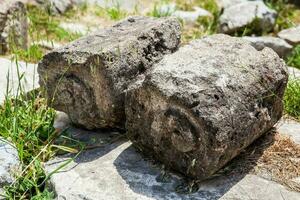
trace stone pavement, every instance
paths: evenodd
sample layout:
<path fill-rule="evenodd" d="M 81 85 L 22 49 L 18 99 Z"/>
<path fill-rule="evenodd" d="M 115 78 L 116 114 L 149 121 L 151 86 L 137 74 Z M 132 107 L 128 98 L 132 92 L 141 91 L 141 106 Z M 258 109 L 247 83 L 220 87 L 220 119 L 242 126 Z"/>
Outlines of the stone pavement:
<path fill-rule="evenodd" d="M 180 175 L 171 173 L 164 171 L 162 166 L 143 156 L 137 152 L 130 142 L 122 137 L 122 134 L 115 132 L 111 134 L 102 131 L 94 132 L 87 131 L 71 127 L 68 132 L 76 139 L 83 141 L 88 144 L 89 150 L 83 152 L 65 167 L 51 177 L 51 182 L 59 200 L 102 200 L 106 199 L 115 200 L 119 199 L 126 200 L 136 199 L 147 200 L 153 199 L 157 200 L 170 199 L 183 200 L 187 199 L 202 200 L 214 200 L 218 199 L 231 200 L 235 199 L 256 200 L 295 200 L 300 199 L 300 193 L 290 191 L 280 184 L 273 182 L 252 174 L 222 175 L 201 183 L 198 192 L 187 194 L 178 193 L 179 189 L 186 185 L 185 181 Z M 49 173 L 61 166 L 73 156 L 65 155 L 56 158 L 46 164 L 46 169 Z M 59 130 L 69 126 L 68 118 L 60 113 L 55 125 Z M 281 130 L 290 135 L 288 127 L 290 123 L 285 124 L 282 120 Z"/>
<path fill-rule="evenodd" d="M 17 63 L 8 59 L 4 58 L 0 58 L 0 102 L 4 102 L 3 101 L 7 92 L 7 88 L 9 89 L 10 93 L 10 95 L 16 95 L 20 84 L 22 87 L 25 91 L 29 91 L 38 87 L 39 87 L 38 81 L 37 66 L 36 64 L 31 64 L 23 62 L 19 62 Z M 20 80 L 19 77 L 23 77 Z"/>

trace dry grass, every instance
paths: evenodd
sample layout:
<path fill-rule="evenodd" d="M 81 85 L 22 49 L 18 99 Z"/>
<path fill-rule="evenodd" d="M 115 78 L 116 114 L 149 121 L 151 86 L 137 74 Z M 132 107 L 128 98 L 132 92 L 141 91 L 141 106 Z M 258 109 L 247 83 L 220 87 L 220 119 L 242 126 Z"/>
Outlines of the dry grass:
<path fill-rule="evenodd" d="M 295 191 L 300 192 L 300 184 L 292 180 L 300 176 L 300 145 L 292 141 L 289 137 L 275 132 L 271 132 L 256 141 L 245 150 L 224 169 L 220 173 L 226 173 L 233 174 L 237 173 L 242 174 L 252 173 L 262 176 L 286 186 L 291 190 Z"/>
<path fill-rule="evenodd" d="M 267 170 L 270 174 L 273 180 L 287 186 L 291 189 L 295 191 L 300 192 L 300 184 L 293 181 L 294 178 L 300 177 L 300 145 L 299 145 L 292 141 L 289 137 L 281 135 L 282 134 L 275 133 L 273 137 L 273 144 L 265 149 L 261 157 L 257 160 L 257 164 L 254 169 L 258 174 L 263 170 Z"/>

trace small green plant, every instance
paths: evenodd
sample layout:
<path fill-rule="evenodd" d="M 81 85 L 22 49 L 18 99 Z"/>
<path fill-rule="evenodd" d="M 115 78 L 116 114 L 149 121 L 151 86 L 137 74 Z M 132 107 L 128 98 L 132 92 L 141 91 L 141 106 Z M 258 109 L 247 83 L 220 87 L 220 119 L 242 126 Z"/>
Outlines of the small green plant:
<path fill-rule="evenodd" d="M 13 97 L 7 96 L 4 104 L 0 106 L 0 135 L 7 140 L 15 145 L 18 151 L 21 162 L 21 170 L 19 175 L 17 175 L 16 181 L 11 185 L 5 187 L 6 197 L 8 199 L 29 199 L 35 196 L 42 196 L 45 192 L 50 193 L 45 190 L 45 180 L 46 176 L 41 163 L 52 157 L 54 152 L 51 145 L 56 134 L 53 124 L 55 114 L 54 110 L 45 106 L 43 99 L 36 97 L 37 96 L 27 99 L 22 93 Z"/>
<path fill-rule="evenodd" d="M 247 25 L 242 29 L 240 29 L 234 32 L 234 36 L 238 37 L 254 35 L 265 35 L 268 33 L 263 29 L 261 28 L 260 19 L 256 18 L 251 23 Z"/>
<path fill-rule="evenodd" d="M 265 0 L 266 5 L 273 9 L 277 11 L 278 15 L 276 20 L 276 24 L 274 30 L 275 33 L 293 26 L 293 22 L 292 21 L 295 15 L 295 6 L 289 3 L 289 0 Z"/>
<path fill-rule="evenodd" d="M 300 120 L 300 80 L 299 78 L 297 79 L 293 79 L 289 80 L 287 88 L 285 92 L 284 100 L 285 110 L 286 113 Z"/>
<path fill-rule="evenodd" d="M 120 5 L 119 3 L 116 3 L 116 5 L 112 7 L 106 9 L 106 11 L 108 15 L 111 18 L 109 19 L 115 20 L 119 20 L 125 17 L 128 14 L 125 11 L 121 10 Z"/>
<path fill-rule="evenodd" d="M 294 49 L 293 51 L 287 59 L 287 64 L 290 66 L 300 69 L 300 45 L 297 45 Z"/>
<path fill-rule="evenodd" d="M 53 125 L 56 113 L 55 110 L 47 106 L 46 100 L 39 95 L 37 90 L 27 93 L 23 90 L 24 74 L 17 73 L 19 81 L 13 94 L 11 92 L 10 85 L 7 84 L 5 102 L 0 104 L 0 136 L 15 146 L 18 152 L 20 163 L 20 170 L 16 170 L 15 174 L 15 181 L 10 185 L 4 187 L 6 199 L 22 199 L 49 200 L 54 198 L 54 194 L 46 187 L 46 183 L 50 175 L 47 176 L 43 168 L 43 163 L 47 161 L 52 157 L 60 150 L 74 153 L 79 151 L 60 145 L 54 144 L 54 141 L 58 138 L 61 133 L 56 130 Z M 17 72 L 19 72 L 18 61 L 16 56 L 13 61 L 17 64 Z M 8 79 L 6 83 L 11 83 Z"/>
<path fill-rule="evenodd" d="M 27 50 L 21 49 L 17 49 L 13 50 L 13 52 L 18 58 L 18 60 L 20 60 L 31 63 L 36 63 L 40 60 L 41 60 L 44 54 L 43 50 L 41 49 L 39 45 L 33 44 Z"/>
<path fill-rule="evenodd" d="M 172 10 L 168 9 L 164 10 L 161 9 L 162 4 L 155 3 L 152 11 L 149 13 L 147 14 L 150 16 L 158 18 L 170 16 L 172 15 Z"/>
<path fill-rule="evenodd" d="M 39 8 L 35 6 L 28 6 L 27 8 L 28 12 L 28 16 L 30 20 L 30 28 L 29 28 L 31 39 L 34 41 L 45 40 L 49 40 L 63 42 L 63 41 L 67 42 L 72 41 L 80 37 L 81 35 L 82 34 L 75 33 L 71 33 L 67 31 L 59 26 L 60 22 L 61 19 L 50 14 Z"/>
<path fill-rule="evenodd" d="M 219 8 L 219 7 L 216 2 L 216 0 L 195 0 L 195 5 L 207 10 L 213 14 L 214 16 L 218 16 L 220 11 Z"/>

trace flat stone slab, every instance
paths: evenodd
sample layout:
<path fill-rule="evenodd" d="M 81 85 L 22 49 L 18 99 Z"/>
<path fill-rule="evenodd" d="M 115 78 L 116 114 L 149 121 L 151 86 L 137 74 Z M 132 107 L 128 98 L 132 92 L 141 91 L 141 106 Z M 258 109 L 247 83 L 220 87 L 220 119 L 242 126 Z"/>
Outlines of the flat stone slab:
<path fill-rule="evenodd" d="M 140 155 L 132 145 L 131 142 L 127 141 L 122 135 L 116 132 L 109 134 L 105 132 L 92 132 L 79 129 L 72 127 L 68 132 L 76 139 L 89 143 L 88 150 L 83 152 L 75 159 L 50 177 L 53 188 L 56 192 L 58 200 L 104 200 L 108 199 L 113 200 L 132 200 L 136 199 L 147 200 L 162 200 L 166 199 L 173 200 L 185 200 L 189 199 L 202 200 L 214 200 L 218 199 L 229 200 L 235 199 L 256 200 L 269 200 L 273 199 L 292 200 L 296 200 L 300 198 L 300 194 L 287 190 L 284 186 L 262 178 L 256 175 L 248 174 L 225 175 L 219 176 L 201 183 L 197 192 L 188 194 L 181 193 L 186 186 L 186 182 L 181 176 L 164 171 L 162 166 Z M 64 155 L 48 162 L 45 169 L 49 173 L 61 166 L 73 156 L 70 155 Z M 69 122 L 64 114 L 60 114 L 55 124 L 56 128 L 66 128 Z M 97 144 L 99 146 L 93 146 L 91 143 Z"/>
<path fill-rule="evenodd" d="M 96 30 L 95 28 L 89 27 L 83 24 L 79 23 L 63 22 L 59 24 L 59 26 L 64 29 L 72 33 L 75 33 L 85 35 L 91 32 Z"/>
<path fill-rule="evenodd" d="M 17 65 L 15 61 L 3 58 L 0 58 L 1 73 L 0 74 L 0 102 L 3 102 L 7 89 L 7 85 L 8 87 L 11 95 L 15 95 L 17 92 L 19 84 L 18 72 L 17 67 L 18 65 L 19 71 L 19 75 L 24 75 L 20 82 L 25 91 L 29 91 L 39 87 L 38 80 L 39 80 L 37 70 L 37 65 L 28 63 L 22 62 L 19 61 Z"/>
<path fill-rule="evenodd" d="M 14 180 L 14 173 L 17 173 L 19 167 L 20 161 L 19 162 L 18 152 L 15 147 L 6 141 L 1 137 L 0 138 L 0 194 L 4 193 L 2 187 L 6 185 L 11 184 Z M 0 199 L 2 199 L 1 197 L 0 195 Z"/>
<path fill-rule="evenodd" d="M 289 76 L 290 80 L 292 77 L 292 79 L 296 79 L 300 78 L 300 70 L 296 68 L 292 67 L 288 67 L 289 74 L 290 78 Z"/>
<path fill-rule="evenodd" d="M 260 51 L 261 50 L 266 47 L 268 47 L 272 49 L 281 57 L 285 57 L 292 51 L 293 47 L 293 46 L 288 43 L 284 40 L 280 38 L 268 36 L 254 37 L 253 37 L 246 36 L 242 38 L 250 42 L 253 47 Z"/>
<path fill-rule="evenodd" d="M 283 30 L 278 33 L 278 36 L 283 39 L 290 43 L 295 45 L 300 44 L 300 25 L 298 25 L 298 26 Z"/>
<path fill-rule="evenodd" d="M 300 122 L 296 121 L 292 119 L 282 118 L 278 123 L 276 126 L 278 130 L 279 133 L 284 134 L 290 136 L 292 140 L 298 144 L 300 144 Z"/>
<path fill-rule="evenodd" d="M 36 45 L 37 45 L 43 48 L 50 50 L 54 49 L 59 48 L 63 45 L 62 44 L 51 41 L 45 40 L 39 40 L 41 41 L 37 41 L 31 44 Z"/>

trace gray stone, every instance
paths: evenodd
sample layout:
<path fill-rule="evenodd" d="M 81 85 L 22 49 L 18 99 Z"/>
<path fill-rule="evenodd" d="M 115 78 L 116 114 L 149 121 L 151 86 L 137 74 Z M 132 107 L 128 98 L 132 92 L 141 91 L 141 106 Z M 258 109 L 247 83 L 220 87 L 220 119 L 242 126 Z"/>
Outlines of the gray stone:
<path fill-rule="evenodd" d="M 177 10 L 171 15 L 179 18 L 186 22 L 191 23 L 195 23 L 199 17 L 212 17 L 212 14 L 206 10 L 202 8 L 198 7 L 194 7 L 193 9 L 195 10 L 191 11 L 187 11 Z"/>
<path fill-rule="evenodd" d="M 246 36 L 242 38 L 250 42 L 253 47 L 260 51 L 261 50 L 266 47 L 268 47 L 272 49 L 281 57 L 285 57 L 292 51 L 293 47 L 284 40 L 279 38 L 268 36 L 254 37 L 250 37 Z"/>
<path fill-rule="evenodd" d="M 44 56 L 43 60 L 39 64 L 38 70 L 40 77 L 40 84 L 46 88 L 47 95 L 49 102 L 55 108 L 68 114 L 73 123 L 84 127 L 88 129 L 113 127 L 123 128 L 125 122 L 124 99 L 124 91 L 130 83 L 152 66 L 152 64 L 160 60 L 164 54 L 174 52 L 177 48 L 180 41 L 180 24 L 176 18 L 163 18 L 159 19 L 144 17 L 129 18 L 109 28 L 105 28 L 69 44 L 61 48 L 55 50 Z"/>
<path fill-rule="evenodd" d="M 146 74 L 144 81 L 139 82 L 128 90 L 126 96 L 126 126 L 128 136 L 135 146 L 144 153 L 149 155 L 162 162 L 167 166 L 188 176 L 201 180 L 209 177 L 222 167 L 256 139 L 269 130 L 281 117 L 283 109 L 282 99 L 288 78 L 287 67 L 274 51 L 267 47 L 259 52 L 246 41 L 242 39 L 220 34 L 195 41 L 188 45 L 182 47 L 175 53 L 167 55 Z"/>
<path fill-rule="evenodd" d="M 277 13 L 273 10 L 267 7 L 263 2 L 259 1 L 245 1 L 247 2 L 237 4 L 228 8 L 224 10 L 223 14 L 220 16 L 220 20 L 219 31 L 223 33 L 232 33 L 239 30 L 243 30 L 247 25 L 255 25 L 255 29 L 266 31 L 270 31 L 275 24 Z"/>
<path fill-rule="evenodd" d="M 28 40 L 28 24 L 26 10 L 24 5 L 22 2 L 15 0 L 0 0 L 0 54 L 4 54 L 12 48 L 16 47 L 26 49 Z"/>
<path fill-rule="evenodd" d="M 291 137 L 292 140 L 298 144 L 300 144 L 300 133 L 299 135 L 300 127 L 300 122 L 291 119 L 283 118 L 282 118 L 276 126 L 277 129 L 279 133 L 286 135 Z"/>
<path fill-rule="evenodd" d="M 5 98 L 5 96 L 7 93 L 7 89 L 9 89 L 9 95 L 15 95 L 18 93 L 19 89 L 19 82 L 22 87 L 22 89 L 26 92 L 35 89 L 39 87 L 38 80 L 39 80 L 37 72 L 37 65 L 28 63 L 20 62 L 16 63 L 15 61 L 6 59 L 4 58 L 0 58 L 1 73 L 0 74 L 0 103 L 2 103 Z M 19 70 L 19 75 L 22 76 L 23 74 L 23 78 L 20 80 L 18 76 L 18 68 Z"/>
<path fill-rule="evenodd" d="M 135 199 L 148 200 L 186 200 L 190 199 L 199 200 L 214 200 L 218 199 L 229 200 L 235 199 L 256 200 L 269 200 L 273 199 L 286 200 L 296 200 L 300 198 L 300 194 L 288 190 L 280 184 L 267 180 L 255 175 L 247 174 L 222 175 L 200 183 L 199 188 L 195 193 L 185 194 L 179 192 L 179 186 L 186 186 L 185 179 L 179 175 L 168 172 L 161 166 L 152 162 L 151 160 L 144 158 L 134 149 L 130 142 L 124 140 L 120 140 L 113 142 L 109 142 L 111 139 L 110 134 L 98 132 L 90 132 L 72 128 L 72 135 L 84 137 L 83 142 L 93 140 L 102 146 L 95 149 L 91 149 L 83 152 L 76 158 L 57 172 L 52 175 L 50 179 L 52 187 L 57 195 L 56 200 L 81 200 L 85 199 L 92 200 L 131 200 Z M 64 164 L 70 159 L 74 157 L 74 155 L 65 155 L 56 158 L 46 163 L 46 170 L 49 174 Z M 116 133 L 113 138 L 119 137 Z M 90 137 L 94 139 L 86 139 Z"/>
<path fill-rule="evenodd" d="M 62 14 L 66 12 L 67 10 L 71 9 L 74 5 L 72 0 L 36 0 L 38 4 L 42 5 L 42 6 L 53 14 Z"/>
<path fill-rule="evenodd" d="M 65 22 L 61 22 L 59 26 L 64 29 L 68 31 L 68 32 L 75 33 L 83 35 L 87 35 L 89 33 L 93 31 L 97 31 L 96 30 L 95 28 L 91 28 L 81 23 L 75 23 Z"/>
<path fill-rule="evenodd" d="M 296 68 L 292 67 L 288 67 L 289 75 L 290 80 L 291 78 L 294 79 L 300 79 L 300 70 Z"/>
<path fill-rule="evenodd" d="M 262 0 L 216 0 L 216 2 L 219 7 L 219 8 L 224 9 L 225 9 L 238 4 L 241 3 L 243 3 L 247 1 L 264 1 Z"/>
<path fill-rule="evenodd" d="M 300 44 L 300 25 L 298 25 L 298 26 L 283 30 L 278 33 L 278 36 L 281 38 L 294 45 Z"/>
<path fill-rule="evenodd" d="M 20 163 L 18 155 L 18 152 L 15 147 L 1 137 L 0 138 L 0 188 L 3 188 L 3 186 L 7 185 L 12 183 L 15 179 L 14 177 L 18 174 L 19 170 Z"/>
<path fill-rule="evenodd" d="M 62 46 L 62 44 L 52 41 L 46 40 L 39 40 L 41 41 L 36 41 L 33 43 L 31 44 L 36 45 L 37 45 L 41 47 L 49 50 L 54 50 L 52 49 L 58 48 Z"/>
<path fill-rule="evenodd" d="M 212 17 L 212 14 L 208 11 L 202 8 L 195 6 L 192 11 L 188 11 L 180 10 L 177 9 L 177 5 L 174 3 L 170 3 L 168 4 L 164 4 L 157 7 L 158 11 L 162 16 L 167 15 L 173 16 L 181 19 L 185 22 L 190 23 L 195 23 L 199 17 Z"/>
<path fill-rule="evenodd" d="M 159 8 L 157 8 L 159 13 L 163 16 L 166 15 L 170 15 L 174 13 L 177 9 L 177 7 L 176 3 L 170 3 L 168 4 L 164 4 L 157 7 Z"/>
<path fill-rule="evenodd" d="M 122 10 L 124 10 L 128 12 L 135 12 L 137 8 L 138 10 L 143 8 L 143 3 L 145 3 L 140 0 L 88 0 L 86 1 L 90 4 L 95 4 L 100 6 L 104 8 L 107 8 L 118 7 Z"/>

